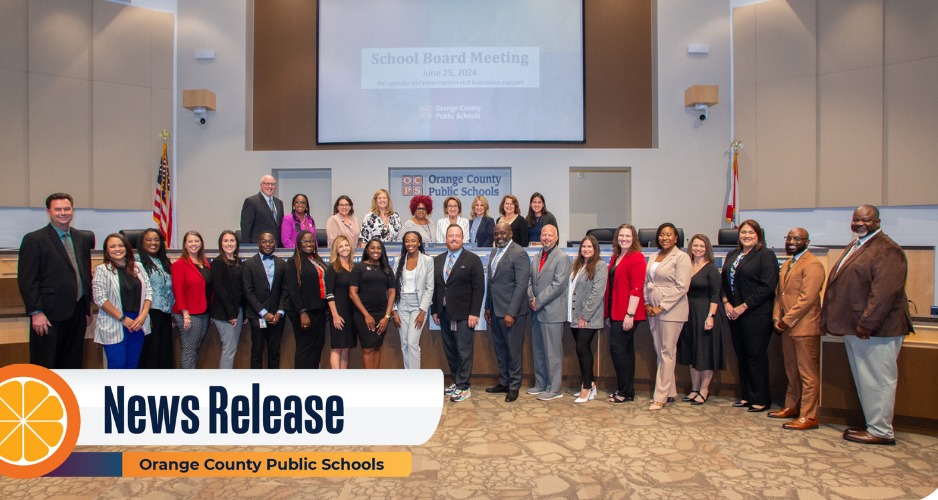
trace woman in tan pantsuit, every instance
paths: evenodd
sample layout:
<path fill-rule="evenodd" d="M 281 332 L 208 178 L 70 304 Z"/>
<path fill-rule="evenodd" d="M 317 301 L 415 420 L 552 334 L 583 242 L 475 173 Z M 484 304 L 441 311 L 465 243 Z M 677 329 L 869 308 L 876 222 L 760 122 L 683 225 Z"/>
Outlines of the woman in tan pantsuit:
<path fill-rule="evenodd" d="M 678 250 L 681 246 L 675 226 L 670 223 L 664 223 L 657 229 L 656 240 L 659 252 L 648 261 L 646 268 L 646 281 L 644 293 L 646 311 L 657 355 L 657 372 L 654 395 L 649 410 L 660 410 L 677 396 L 674 373 L 675 368 L 677 342 L 684 324 L 688 320 L 689 309 L 687 295 L 692 273 L 692 264 L 687 254 Z"/>

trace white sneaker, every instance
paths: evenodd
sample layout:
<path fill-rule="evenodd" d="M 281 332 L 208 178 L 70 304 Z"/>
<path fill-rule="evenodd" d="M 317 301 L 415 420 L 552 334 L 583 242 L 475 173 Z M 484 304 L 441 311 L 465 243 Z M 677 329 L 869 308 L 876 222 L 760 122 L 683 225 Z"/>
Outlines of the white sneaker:
<path fill-rule="evenodd" d="M 452 403 L 453 402 L 459 402 L 463 401 L 471 396 L 471 389 L 467 388 L 464 392 L 458 389 L 455 389 L 450 399 Z"/>
<path fill-rule="evenodd" d="M 451 384 L 451 385 L 445 388 L 444 391 L 444 395 L 452 395 L 456 389 L 456 385 L 455 384 Z"/>

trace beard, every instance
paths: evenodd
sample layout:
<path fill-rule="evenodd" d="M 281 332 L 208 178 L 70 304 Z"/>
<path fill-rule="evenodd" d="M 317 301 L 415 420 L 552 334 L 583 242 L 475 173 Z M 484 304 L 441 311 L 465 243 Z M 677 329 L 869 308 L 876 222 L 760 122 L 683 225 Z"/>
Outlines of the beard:
<path fill-rule="evenodd" d="M 851 227 L 853 233 L 859 237 L 860 238 L 865 237 L 869 232 L 869 231 L 867 227 L 855 226 L 856 227 Z"/>
<path fill-rule="evenodd" d="M 787 255 L 792 255 L 790 256 L 797 255 L 803 251 L 808 247 L 805 245 L 794 245 L 790 246 L 786 245 L 786 251 Z"/>

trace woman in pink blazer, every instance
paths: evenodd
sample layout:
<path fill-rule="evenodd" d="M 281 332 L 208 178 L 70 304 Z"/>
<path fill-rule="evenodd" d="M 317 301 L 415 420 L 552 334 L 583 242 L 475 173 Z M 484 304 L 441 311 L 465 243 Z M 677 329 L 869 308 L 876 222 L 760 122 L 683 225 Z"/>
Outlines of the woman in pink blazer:
<path fill-rule="evenodd" d="M 654 395 L 649 410 L 660 410 L 677 396 L 674 372 L 675 368 L 677 343 L 684 324 L 688 320 L 689 310 L 687 294 L 692 274 L 692 263 L 685 252 L 679 251 L 682 244 L 678 237 L 678 232 L 672 223 L 663 223 L 657 230 L 656 241 L 659 252 L 646 264 L 646 275 L 644 295 L 645 301 L 645 308 L 657 355 L 657 372 Z"/>

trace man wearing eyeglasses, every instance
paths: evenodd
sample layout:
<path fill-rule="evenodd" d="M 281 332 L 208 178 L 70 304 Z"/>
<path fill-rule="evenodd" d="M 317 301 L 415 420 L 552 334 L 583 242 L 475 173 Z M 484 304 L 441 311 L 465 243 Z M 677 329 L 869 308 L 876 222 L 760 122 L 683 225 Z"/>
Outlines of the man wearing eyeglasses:
<path fill-rule="evenodd" d="M 819 323 L 821 307 L 820 293 L 824 284 L 825 272 L 823 265 L 807 248 L 810 242 L 808 232 L 802 228 L 791 229 L 785 240 L 785 250 L 790 257 L 781 267 L 775 298 L 773 319 L 775 332 L 781 335 L 785 369 L 788 380 L 788 386 L 784 409 L 768 413 L 769 418 L 795 419 L 784 424 L 782 428 L 794 430 L 818 429 L 817 411 L 820 388 L 820 332 Z"/>
<path fill-rule="evenodd" d="M 257 243 L 259 237 L 262 233 L 269 232 L 275 237 L 276 247 L 283 247 L 281 236 L 281 227 L 284 216 L 283 201 L 273 195 L 276 188 L 276 180 L 270 175 L 264 175 L 260 182 L 260 192 L 245 199 L 242 207 L 240 224 L 241 230 L 241 242 L 246 243 Z"/>

